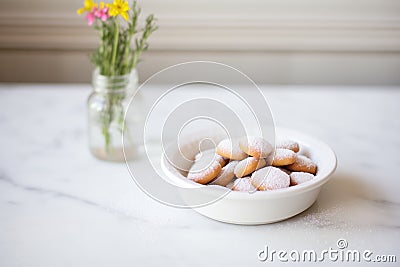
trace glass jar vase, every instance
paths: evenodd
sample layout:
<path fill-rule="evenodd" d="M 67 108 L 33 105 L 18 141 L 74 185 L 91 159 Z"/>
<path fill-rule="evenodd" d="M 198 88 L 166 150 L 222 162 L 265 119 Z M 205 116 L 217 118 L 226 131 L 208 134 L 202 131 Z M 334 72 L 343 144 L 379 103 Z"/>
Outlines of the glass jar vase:
<path fill-rule="evenodd" d="M 93 71 L 92 81 L 93 91 L 88 99 L 88 119 L 89 147 L 92 154 L 99 159 L 109 161 L 122 162 L 125 160 L 124 155 L 124 150 L 128 160 L 134 158 L 138 150 L 130 129 L 137 127 L 142 127 L 142 116 L 140 108 L 136 107 L 133 109 L 129 107 L 129 115 L 125 116 L 126 109 L 132 96 L 138 87 L 138 75 L 135 68 L 129 74 L 118 76 L 108 76 L 100 75 L 98 70 Z M 134 97 L 141 97 L 137 91 Z M 124 145 L 122 140 L 124 134 Z"/>

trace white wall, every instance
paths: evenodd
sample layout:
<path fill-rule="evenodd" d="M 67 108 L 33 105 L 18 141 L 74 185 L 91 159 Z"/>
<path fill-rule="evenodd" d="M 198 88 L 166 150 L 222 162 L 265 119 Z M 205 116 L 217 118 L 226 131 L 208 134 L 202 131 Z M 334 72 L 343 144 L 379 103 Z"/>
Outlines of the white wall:
<path fill-rule="evenodd" d="M 144 57 L 139 69 L 142 80 L 162 68 L 176 63 L 193 60 L 212 60 L 229 64 L 242 70 L 258 82 L 289 84 L 400 84 L 400 1 L 395 0 L 205 0 L 144 0 L 139 2 L 145 13 L 155 13 L 159 19 L 160 28 L 151 39 L 151 49 Z M 82 5 L 80 0 L 57 1 L 51 0 L 3 0 L 0 15 L 0 81 L 89 81 L 91 68 L 87 56 L 97 43 L 95 32 L 91 28 L 86 26 L 83 18 L 76 15 L 75 10 Z"/>

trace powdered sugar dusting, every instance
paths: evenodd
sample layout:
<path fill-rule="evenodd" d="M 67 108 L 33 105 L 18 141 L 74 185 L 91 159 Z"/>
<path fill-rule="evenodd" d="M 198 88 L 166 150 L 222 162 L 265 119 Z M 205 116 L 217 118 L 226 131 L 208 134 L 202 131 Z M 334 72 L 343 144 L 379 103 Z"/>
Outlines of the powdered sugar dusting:
<path fill-rule="evenodd" d="M 304 229 L 305 226 L 315 231 L 315 227 L 320 228 L 330 227 L 330 228 L 339 230 L 343 230 L 343 228 L 350 228 L 353 230 L 360 230 L 352 225 L 345 222 L 339 222 L 343 211 L 343 206 L 322 207 L 318 207 L 318 203 L 313 205 L 310 209 L 299 215 L 287 221 L 282 224 L 284 227 L 287 223 L 292 227 Z"/>
<path fill-rule="evenodd" d="M 207 165 L 207 167 L 206 168 L 197 166 L 196 163 L 193 165 L 188 174 L 187 178 L 191 180 L 197 181 L 204 178 L 204 177 L 208 177 L 212 175 L 218 168 L 222 168 L 221 167 L 219 163 L 220 162 L 214 161 L 211 164 Z"/>
<path fill-rule="evenodd" d="M 238 177 L 242 177 L 247 175 L 255 171 L 259 163 L 259 159 L 252 157 L 248 157 L 248 158 L 241 160 L 236 166 L 234 170 L 235 175 Z"/>
<path fill-rule="evenodd" d="M 245 150 L 248 154 L 253 156 L 258 155 L 264 158 L 266 157 L 272 152 L 273 148 L 271 144 L 263 138 L 261 137 L 250 136 L 248 137 L 242 138 L 239 143 L 241 148 Z"/>
<path fill-rule="evenodd" d="M 235 177 L 234 172 L 234 170 L 239 161 L 232 161 L 229 163 L 224 167 L 222 169 L 218 176 L 209 184 L 214 185 L 218 185 L 225 186 L 231 182 L 234 178 Z"/>
<path fill-rule="evenodd" d="M 296 163 L 309 167 L 311 167 L 315 165 L 312 160 L 302 155 L 297 155 L 296 162 Z"/>
<path fill-rule="evenodd" d="M 310 159 L 302 155 L 297 155 L 296 160 L 294 163 L 287 166 L 285 167 L 288 169 L 292 171 L 305 172 L 309 172 L 315 174 L 317 169 L 317 167 L 314 162 Z"/>
<path fill-rule="evenodd" d="M 259 159 L 259 160 L 258 162 L 255 170 L 261 169 L 262 168 L 266 166 L 267 165 L 267 161 L 264 159 Z"/>
<path fill-rule="evenodd" d="M 217 170 L 221 168 L 221 165 L 220 160 L 225 160 L 220 156 L 216 154 L 215 154 L 214 150 L 205 150 L 198 154 L 195 158 L 195 162 L 190 169 L 187 178 L 193 180 L 197 182 L 202 179 L 206 177 L 212 177 L 211 179 L 215 178 L 216 174 L 213 178 L 212 176 Z"/>
<path fill-rule="evenodd" d="M 291 174 L 291 171 L 286 169 L 282 167 L 278 167 L 279 169 L 289 175 Z"/>
<path fill-rule="evenodd" d="M 290 179 L 289 175 L 279 169 L 274 167 L 269 166 L 264 168 L 263 168 L 253 173 L 251 177 L 253 181 L 253 185 L 259 189 L 260 190 L 272 190 L 284 188 L 289 187 L 290 183 Z"/>
<path fill-rule="evenodd" d="M 296 155 L 293 151 L 288 149 L 283 149 L 279 148 L 275 150 L 274 153 L 267 157 L 268 161 L 267 159 L 268 163 L 270 160 L 272 163 L 272 159 L 277 160 L 283 160 L 288 158 L 292 158 L 296 157 Z"/>
<path fill-rule="evenodd" d="M 225 139 L 224 139 L 217 145 L 217 149 L 216 150 L 218 154 L 229 157 L 230 159 L 239 160 L 243 159 L 247 157 L 247 154 L 242 151 L 239 146 L 237 140 Z"/>
<path fill-rule="evenodd" d="M 314 177 L 315 176 L 309 173 L 303 172 L 292 172 L 290 175 L 290 185 L 296 185 L 312 180 Z"/>
<path fill-rule="evenodd" d="M 237 191 L 243 191 L 247 192 L 254 191 L 256 190 L 248 176 L 243 178 L 239 178 L 235 180 L 233 185 L 232 190 Z"/>
<path fill-rule="evenodd" d="M 298 152 L 299 150 L 299 144 L 297 142 L 290 140 L 278 140 L 276 144 L 276 148 L 282 148 L 291 150 L 295 152 Z"/>

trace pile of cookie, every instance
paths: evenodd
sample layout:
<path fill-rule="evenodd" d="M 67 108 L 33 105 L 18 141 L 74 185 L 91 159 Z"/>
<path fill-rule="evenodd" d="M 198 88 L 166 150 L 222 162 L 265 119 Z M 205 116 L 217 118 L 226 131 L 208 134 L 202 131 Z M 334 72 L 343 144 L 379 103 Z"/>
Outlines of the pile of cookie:
<path fill-rule="evenodd" d="M 298 143 L 290 140 L 278 141 L 275 150 L 268 141 L 261 137 L 245 137 L 238 140 L 226 139 L 222 140 L 215 149 L 203 151 L 196 155 L 194 163 L 188 173 L 187 178 L 201 184 L 217 185 L 227 187 L 235 191 L 253 191 L 258 190 L 262 191 L 279 189 L 297 185 L 308 181 L 314 178 L 317 171 L 317 166 L 312 160 L 303 155 L 298 154 L 300 147 Z"/>

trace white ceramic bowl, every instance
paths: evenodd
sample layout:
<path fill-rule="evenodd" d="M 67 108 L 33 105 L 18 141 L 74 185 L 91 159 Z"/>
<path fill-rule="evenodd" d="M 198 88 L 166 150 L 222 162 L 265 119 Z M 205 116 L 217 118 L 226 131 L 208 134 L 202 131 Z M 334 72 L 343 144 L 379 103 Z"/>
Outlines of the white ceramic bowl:
<path fill-rule="evenodd" d="M 253 225 L 271 223 L 287 219 L 302 212 L 311 206 L 315 202 L 322 187 L 327 181 L 336 168 L 336 156 L 330 147 L 323 142 L 313 137 L 290 129 L 276 128 L 276 136 L 280 138 L 293 140 L 299 143 L 301 147 L 300 153 L 309 157 L 318 165 L 318 171 L 315 178 L 305 183 L 288 188 L 271 191 L 259 191 L 251 193 L 231 191 L 222 198 L 208 205 L 199 207 L 193 209 L 203 215 L 216 220 L 229 223 Z M 164 155 L 161 162 L 162 169 L 171 183 L 180 186 L 187 187 L 200 186 L 186 179 L 184 175 L 171 165 Z M 193 138 L 181 146 L 186 148 L 185 155 L 190 155 L 194 156 L 197 153 L 198 143 L 204 136 Z M 171 146 L 166 148 L 167 155 L 172 156 L 179 160 L 182 150 L 178 151 L 175 147 Z M 207 136 L 217 143 L 220 139 L 220 137 Z M 212 191 L 216 187 L 204 185 Z"/>

